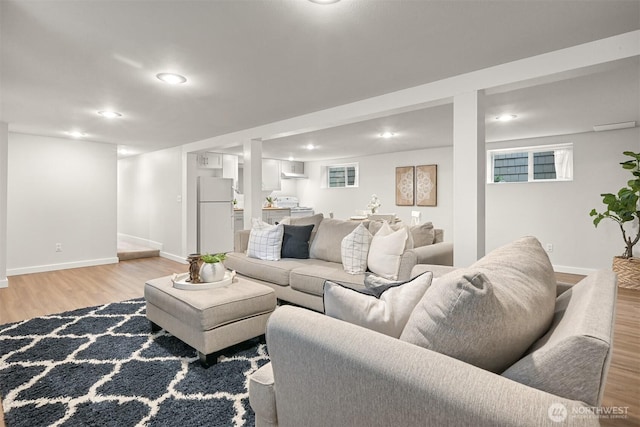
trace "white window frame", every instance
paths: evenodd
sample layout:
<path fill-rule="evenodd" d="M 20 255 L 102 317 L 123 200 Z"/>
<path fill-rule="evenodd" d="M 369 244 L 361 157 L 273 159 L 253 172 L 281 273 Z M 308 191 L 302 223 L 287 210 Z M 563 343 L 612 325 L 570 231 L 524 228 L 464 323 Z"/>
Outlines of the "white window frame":
<path fill-rule="evenodd" d="M 487 150 L 487 183 L 492 184 L 518 184 L 536 182 L 560 182 L 573 181 L 573 156 L 571 159 L 571 177 L 567 178 L 541 179 L 534 179 L 534 154 L 536 153 L 569 149 L 573 154 L 573 143 L 565 143 L 561 144 L 557 144 L 538 146 L 512 148 Z M 511 154 L 513 153 L 528 153 L 528 158 L 527 169 L 528 177 L 528 181 L 499 182 L 495 182 L 494 171 L 495 161 L 495 154 Z"/>
<path fill-rule="evenodd" d="M 343 164 L 335 164 L 326 166 L 326 174 L 327 178 L 326 182 L 327 188 L 355 188 L 359 186 L 359 163 L 347 163 Z M 333 169 L 344 169 L 345 177 L 345 186 L 331 186 L 331 173 L 329 172 Z M 347 173 L 347 169 L 353 167 L 355 171 L 354 183 L 351 185 L 348 184 Z"/>

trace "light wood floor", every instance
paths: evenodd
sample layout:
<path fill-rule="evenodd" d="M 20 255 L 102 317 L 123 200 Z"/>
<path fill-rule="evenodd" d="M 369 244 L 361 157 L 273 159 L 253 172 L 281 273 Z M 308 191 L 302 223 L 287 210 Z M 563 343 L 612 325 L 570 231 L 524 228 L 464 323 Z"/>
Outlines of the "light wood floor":
<path fill-rule="evenodd" d="M 161 258 L 147 258 L 121 262 L 117 264 L 9 277 L 9 288 L 0 289 L 0 324 L 18 321 L 44 315 L 134 298 L 142 297 L 144 284 L 147 280 L 179 272 L 187 272 L 187 266 Z M 602 421 L 603 426 L 640 426 L 640 291 L 620 288 L 618 294 L 613 356 L 607 380 L 602 407 L 628 407 L 628 418 L 624 420 Z M 561 282 L 576 283 L 582 276 L 558 273 L 557 278 Z M 3 419 L 0 404 L 0 427 L 5 427 Z"/>

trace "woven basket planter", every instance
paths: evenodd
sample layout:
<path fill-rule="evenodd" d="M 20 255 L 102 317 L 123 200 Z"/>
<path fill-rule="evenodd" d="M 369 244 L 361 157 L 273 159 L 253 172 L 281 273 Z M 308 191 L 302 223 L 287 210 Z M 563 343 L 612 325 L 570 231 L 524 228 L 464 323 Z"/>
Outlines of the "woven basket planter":
<path fill-rule="evenodd" d="M 636 258 L 634 257 L 626 259 L 621 257 L 613 257 L 613 271 L 618 275 L 618 284 L 620 287 L 640 290 L 640 258 Z"/>

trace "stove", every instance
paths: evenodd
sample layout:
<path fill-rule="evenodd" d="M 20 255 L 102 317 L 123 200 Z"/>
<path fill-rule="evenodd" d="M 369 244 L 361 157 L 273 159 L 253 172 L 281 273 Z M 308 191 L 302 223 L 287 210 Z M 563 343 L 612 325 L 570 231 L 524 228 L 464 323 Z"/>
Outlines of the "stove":
<path fill-rule="evenodd" d="M 291 211 L 291 217 L 301 217 L 310 216 L 314 215 L 314 210 L 310 207 L 303 207 L 299 206 L 299 201 L 297 197 L 293 196 L 279 196 L 277 200 L 277 206 L 283 208 L 289 208 Z"/>

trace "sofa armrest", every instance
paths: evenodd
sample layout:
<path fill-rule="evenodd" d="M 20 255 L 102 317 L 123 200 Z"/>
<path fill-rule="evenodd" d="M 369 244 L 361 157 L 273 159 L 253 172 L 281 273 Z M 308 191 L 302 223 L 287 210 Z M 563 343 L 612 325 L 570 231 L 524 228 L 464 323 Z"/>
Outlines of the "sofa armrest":
<path fill-rule="evenodd" d="M 431 264 L 416 264 L 411 272 L 411 279 L 425 272 L 430 271 L 433 273 L 433 279 L 438 278 L 457 269 L 452 266 L 437 265 Z"/>
<path fill-rule="evenodd" d="M 410 250 L 416 254 L 417 264 L 433 264 L 438 265 L 453 266 L 453 242 L 442 242 L 430 245 L 418 247 Z"/>
<path fill-rule="evenodd" d="M 559 296 L 570 289 L 574 286 L 574 285 L 575 284 L 558 281 L 557 284 L 556 292 L 556 296 Z"/>
<path fill-rule="evenodd" d="M 496 426 L 555 426 L 547 414 L 552 404 L 564 404 L 569 415 L 563 425 L 599 425 L 596 417 L 571 416 L 574 407 L 582 414 L 589 413 L 584 403 L 569 400 L 537 390 L 441 354 L 353 325 L 307 310 L 289 306 L 277 308 L 268 322 L 267 339 L 274 375 L 278 425 L 283 426 L 314 426 L 365 425 L 369 426 L 414 425 L 446 426 L 453 425 Z"/>
<path fill-rule="evenodd" d="M 272 367 L 271 363 L 267 363 L 252 374 L 249 383 L 249 397 L 251 406 L 256 415 L 255 420 L 256 427 L 270 427 L 278 425 L 275 396 L 275 387 Z"/>
<path fill-rule="evenodd" d="M 402 255 L 399 268 L 398 276 L 398 280 L 409 280 L 412 276 L 412 271 L 415 266 L 419 264 L 444 265 L 449 266 L 453 266 L 453 244 L 449 242 L 442 242 L 406 250 Z"/>
<path fill-rule="evenodd" d="M 239 230 L 234 233 L 234 252 L 243 253 L 247 250 L 248 246 L 249 238 L 250 234 L 250 230 Z"/>

